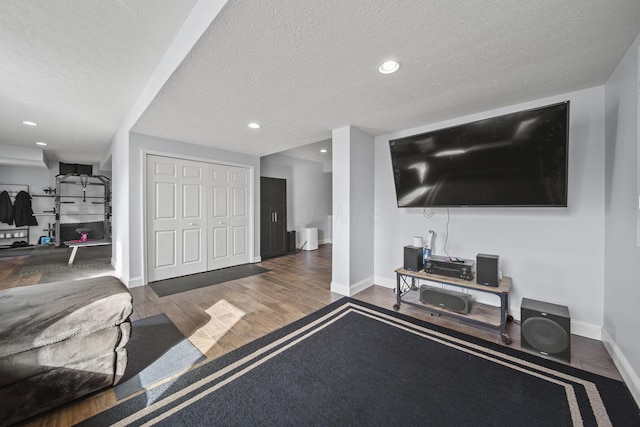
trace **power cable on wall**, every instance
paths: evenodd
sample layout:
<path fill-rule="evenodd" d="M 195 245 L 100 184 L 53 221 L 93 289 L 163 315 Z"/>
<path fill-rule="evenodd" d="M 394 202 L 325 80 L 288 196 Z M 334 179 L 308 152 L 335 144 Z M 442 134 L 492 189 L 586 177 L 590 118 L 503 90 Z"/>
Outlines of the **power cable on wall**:
<path fill-rule="evenodd" d="M 450 212 L 449 208 L 447 208 L 447 220 L 445 230 L 446 230 L 446 234 L 444 246 L 443 250 L 445 254 L 448 258 L 450 258 L 447 251 L 447 246 L 449 234 L 450 213 Z"/>

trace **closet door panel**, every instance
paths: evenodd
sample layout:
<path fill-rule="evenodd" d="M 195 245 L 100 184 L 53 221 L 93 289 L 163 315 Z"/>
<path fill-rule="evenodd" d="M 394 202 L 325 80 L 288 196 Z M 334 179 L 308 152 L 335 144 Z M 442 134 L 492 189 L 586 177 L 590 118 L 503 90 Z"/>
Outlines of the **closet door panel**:
<path fill-rule="evenodd" d="M 213 235 L 213 240 L 212 244 L 213 252 L 210 257 L 212 261 L 217 262 L 222 262 L 229 257 L 227 241 L 228 241 L 228 231 L 226 227 L 214 227 L 212 235 Z"/>
<path fill-rule="evenodd" d="M 147 206 L 154 207 L 147 214 L 147 244 L 148 252 L 147 274 L 149 282 L 206 271 L 206 246 L 203 232 L 206 228 L 203 206 L 206 206 L 206 193 L 204 189 L 204 165 L 196 162 L 159 156 L 148 155 L 147 160 Z"/>
<path fill-rule="evenodd" d="M 248 249 L 250 236 L 248 232 L 251 222 L 249 197 L 250 189 L 250 169 L 225 165 L 211 164 L 210 169 L 210 191 L 211 195 L 209 208 L 210 216 L 210 235 L 208 265 L 209 270 L 244 264 L 252 260 Z M 244 229 L 244 232 L 239 232 L 235 229 Z"/>
<path fill-rule="evenodd" d="M 177 201 L 175 183 L 164 183 L 160 182 L 155 185 L 156 202 L 154 205 L 154 219 L 157 219 L 176 220 L 176 199 Z"/>
<path fill-rule="evenodd" d="M 248 255 L 248 249 L 247 245 L 248 237 L 248 231 L 246 226 L 233 227 L 233 256 Z"/>
<path fill-rule="evenodd" d="M 229 218 L 228 203 L 229 196 L 228 194 L 229 190 L 228 187 L 224 187 L 217 185 L 213 187 L 213 207 L 212 218 L 222 220 Z"/>
<path fill-rule="evenodd" d="M 176 251 L 175 250 L 176 241 L 175 236 L 175 231 L 168 230 L 166 231 L 157 231 L 154 239 L 155 245 L 155 261 L 153 265 L 154 268 L 172 267 L 176 265 L 175 256 Z M 166 250 L 166 248 L 171 248 L 170 250 Z"/>
<path fill-rule="evenodd" d="M 202 208 L 201 204 L 202 198 L 202 188 L 198 185 L 183 185 L 183 204 L 182 202 L 183 217 L 184 219 L 188 219 L 197 220 L 202 219 Z"/>
<path fill-rule="evenodd" d="M 201 263 L 203 259 L 203 255 L 201 249 L 202 243 L 201 230 L 197 229 L 184 229 L 182 235 L 183 247 L 182 256 L 183 254 L 182 262 L 184 265 L 197 263 Z"/>

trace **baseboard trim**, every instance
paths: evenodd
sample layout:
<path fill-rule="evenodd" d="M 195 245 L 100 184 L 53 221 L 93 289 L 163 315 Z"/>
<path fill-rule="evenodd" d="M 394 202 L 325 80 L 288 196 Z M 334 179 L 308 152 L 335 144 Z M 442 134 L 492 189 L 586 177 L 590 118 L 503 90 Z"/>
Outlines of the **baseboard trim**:
<path fill-rule="evenodd" d="M 640 379 L 637 374 L 633 369 L 622 352 L 608 332 L 603 327 L 602 332 L 602 342 L 604 343 L 605 347 L 619 371 L 625 383 L 628 387 L 636 403 L 640 406 Z"/>
<path fill-rule="evenodd" d="M 396 287 L 396 280 L 386 278 L 378 276 L 376 276 L 375 275 L 373 284 L 374 284 L 393 289 L 397 288 Z"/>
<path fill-rule="evenodd" d="M 345 296 L 350 296 L 350 289 L 348 285 L 344 285 L 333 281 L 331 283 L 330 291 Z"/>
<path fill-rule="evenodd" d="M 354 295 L 366 289 L 372 285 L 374 284 L 374 279 L 372 276 L 357 282 L 356 283 L 351 285 L 350 290 L 351 288 L 351 294 L 350 296 Z"/>
<path fill-rule="evenodd" d="M 130 278 L 127 280 L 123 280 L 123 281 L 127 286 L 129 288 L 133 288 L 143 286 L 145 285 L 144 280 L 142 277 L 138 277 L 134 278 Z"/>
<path fill-rule="evenodd" d="M 331 282 L 331 291 L 345 296 L 352 296 L 374 284 L 373 277 L 369 277 L 350 285 L 340 284 L 334 281 Z"/>

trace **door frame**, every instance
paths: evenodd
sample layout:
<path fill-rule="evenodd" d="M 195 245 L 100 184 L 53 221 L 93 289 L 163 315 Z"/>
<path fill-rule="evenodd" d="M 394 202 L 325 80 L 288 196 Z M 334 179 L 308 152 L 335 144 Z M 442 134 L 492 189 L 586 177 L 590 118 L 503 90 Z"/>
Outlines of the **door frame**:
<path fill-rule="evenodd" d="M 148 246 L 148 223 L 147 164 L 148 156 L 151 155 L 165 157 L 178 160 L 194 161 L 209 165 L 214 164 L 244 168 L 249 170 L 249 239 L 250 263 L 260 262 L 260 258 L 255 255 L 255 171 L 255 167 L 252 165 L 212 159 L 204 159 L 199 157 L 179 155 L 155 150 L 143 149 L 141 157 L 142 163 L 142 226 L 143 232 L 142 239 L 143 261 L 144 265 L 142 271 L 144 285 L 148 285 L 149 272 L 148 255 L 149 251 Z"/>

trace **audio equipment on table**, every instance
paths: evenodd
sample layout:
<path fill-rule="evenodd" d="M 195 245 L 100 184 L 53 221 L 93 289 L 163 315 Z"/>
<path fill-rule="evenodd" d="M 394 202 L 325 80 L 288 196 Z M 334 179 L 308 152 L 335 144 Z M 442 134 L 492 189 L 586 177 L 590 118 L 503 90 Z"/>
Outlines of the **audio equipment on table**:
<path fill-rule="evenodd" d="M 476 280 L 477 284 L 485 285 L 494 287 L 498 287 L 499 283 L 499 277 L 498 268 L 499 256 L 497 255 L 482 254 L 478 253 L 476 259 Z"/>
<path fill-rule="evenodd" d="M 408 246 L 404 246 L 404 269 L 414 271 L 419 271 L 423 269 L 423 247 Z"/>
<path fill-rule="evenodd" d="M 524 298 L 521 303 L 521 347 L 533 350 L 545 356 L 552 356 L 570 363 L 570 351 L 571 347 L 570 340 L 571 334 L 569 308 L 565 306 Z"/>
<path fill-rule="evenodd" d="M 472 298 L 469 294 L 462 293 L 445 289 L 425 285 L 421 285 L 419 289 L 421 302 L 433 305 L 439 308 L 442 308 L 464 314 L 468 314 L 470 310 Z"/>
<path fill-rule="evenodd" d="M 425 263 L 424 268 L 425 272 L 431 274 L 435 274 L 450 277 L 459 278 L 465 280 L 473 280 L 473 271 L 474 261 L 460 258 L 452 258 L 434 255 L 432 255 L 429 260 Z"/>

